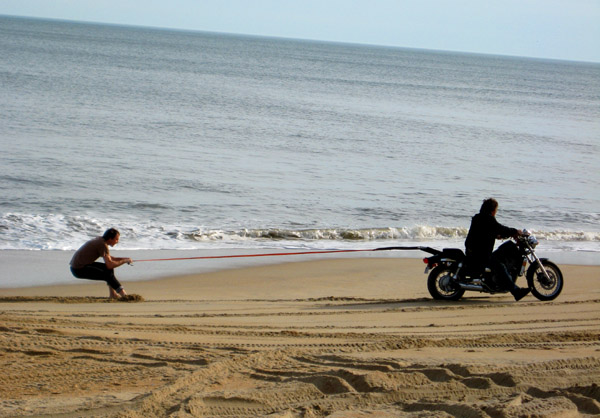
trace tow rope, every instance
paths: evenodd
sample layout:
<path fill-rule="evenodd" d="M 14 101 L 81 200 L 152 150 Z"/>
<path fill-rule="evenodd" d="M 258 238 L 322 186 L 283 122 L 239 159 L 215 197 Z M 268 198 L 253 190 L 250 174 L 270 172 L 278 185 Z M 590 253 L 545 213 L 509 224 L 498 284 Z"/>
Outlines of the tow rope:
<path fill-rule="evenodd" d="M 213 259 L 235 258 L 250 257 L 286 256 L 291 255 L 323 254 L 332 253 L 368 252 L 377 251 L 402 250 L 421 250 L 426 251 L 431 249 L 428 247 L 381 247 L 383 248 L 369 249 L 359 249 L 337 250 L 306 251 L 300 252 L 273 253 L 257 254 L 242 254 L 232 255 L 210 256 L 189 257 L 171 258 L 161 258 L 151 259 L 133 260 L 133 262 L 167 261 L 184 260 Z"/>

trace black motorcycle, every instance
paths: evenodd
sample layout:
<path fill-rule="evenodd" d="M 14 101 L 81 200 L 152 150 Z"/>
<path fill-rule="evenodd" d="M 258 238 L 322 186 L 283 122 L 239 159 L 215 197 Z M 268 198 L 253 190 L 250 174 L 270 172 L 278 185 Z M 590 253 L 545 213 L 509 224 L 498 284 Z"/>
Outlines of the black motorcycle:
<path fill-rule="evenodd" d="M 464 295 L 465 291 L 475 291 L 492 294 L 499 293 L 507 293 L 508 289 L 503 287 L 490 268 L 481 269 L 469 266 L 464 253 L 461 249 L 453 248 L 446 248 L 441 251 L 428 247 L 418 248 L 433 255 L 422 260 L 428 265 L 425 270 L 426 274 L 430 271 L 427 282 L 428 290 L 434 299 L 443 300 L 458 300 Z M 538 244 L 537 239 L 525 230 L 522 235 L 513 240 L 509 240 L 505 242 L 491 255 L 506 266 L 514 282 L 526 273 L 527 284 L 534 296 L 541 301 L 547 301 L 555 299 L 561 293 L 563 286 L 563 276 L 557 265 L 545 258 L 539 258 L 535 253 L 534 249 Z"/>

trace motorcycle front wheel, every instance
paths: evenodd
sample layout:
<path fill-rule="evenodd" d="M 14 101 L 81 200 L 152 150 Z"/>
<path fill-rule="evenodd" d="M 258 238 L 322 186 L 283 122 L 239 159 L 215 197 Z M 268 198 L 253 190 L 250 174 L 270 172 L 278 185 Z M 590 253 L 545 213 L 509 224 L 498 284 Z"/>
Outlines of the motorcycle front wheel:
<path fill-rule="evenodd" d="M 446 266 L 436 266 L 431 272 L 428 277 L 427 285 L 429 292 L 434 299 L 439 300 L 459 300 L 463 295 L 465 291 L 455 284 L 452 278 L 452 270 Z"/>
<path fill-rule="evenodd" d="M 542 301 L 549 301 L 558 297 L 562 290 L 563 286 L 563 276 L 557 265 L 547 260 L 540 260 L 547 273 L 548 278 L 537 263 L 532 264 L 527 271 L 527 282 L 532 294 L 538 299 Z"/>

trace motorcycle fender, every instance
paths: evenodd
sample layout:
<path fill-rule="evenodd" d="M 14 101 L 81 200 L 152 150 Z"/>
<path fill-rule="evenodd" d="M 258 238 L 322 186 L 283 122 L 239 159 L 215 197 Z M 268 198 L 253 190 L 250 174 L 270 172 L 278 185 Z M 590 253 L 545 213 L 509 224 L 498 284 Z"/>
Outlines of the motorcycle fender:
<path fill-rule="evenodd" d="M 439 255 L 435 255 L 425 260 L 427 260 L 427 264 L 425 269 L 424 274 L 428 274 L 430 270 L 431 270 L 437 265 L 438 265 L 441 260 L 439 259 Z"/>

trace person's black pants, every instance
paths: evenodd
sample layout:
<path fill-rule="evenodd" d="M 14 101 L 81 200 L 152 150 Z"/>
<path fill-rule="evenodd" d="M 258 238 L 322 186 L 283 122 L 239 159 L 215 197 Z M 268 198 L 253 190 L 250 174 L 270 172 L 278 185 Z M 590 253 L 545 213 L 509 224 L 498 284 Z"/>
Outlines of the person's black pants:
<path fill-rule="evenodd" d="M 512 291 L 516 289 L 517 287 L 505 264 L 496 259 L 492 256 L 489 260 L 489 264 L 491 269 L 499 283 L 506 289 L 512 292 Z"/>
<path fill-rule="evenodd" d="M 122 289 L 122 286 L 115 276 L 113 269 L 108 269 L 104 263 L 95 262 L 80 268 L 75 268 L 71 267 L 71 271 L 74 277 L 82 279 L 87 279 L 99 281 L 104 281 L 113 289 L 118 292 Z"/>
<path fill-rule="evenodd" d="M 485 267 L 489 267 L 493 272 L 496 282 L 503 288 L 512 292 L 517 289 L 517 287 L 505 264 L 501 262 L 492 255 L 486 258 L 485 256 L 477 256 L 469 252 L 465 261 L 473 273 L 477 272 L 482 273 Z"/>

